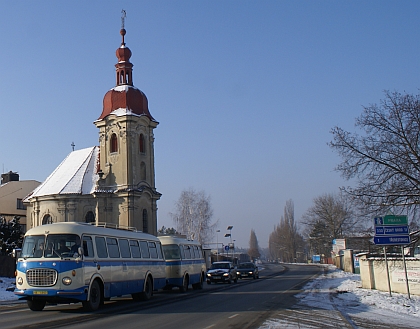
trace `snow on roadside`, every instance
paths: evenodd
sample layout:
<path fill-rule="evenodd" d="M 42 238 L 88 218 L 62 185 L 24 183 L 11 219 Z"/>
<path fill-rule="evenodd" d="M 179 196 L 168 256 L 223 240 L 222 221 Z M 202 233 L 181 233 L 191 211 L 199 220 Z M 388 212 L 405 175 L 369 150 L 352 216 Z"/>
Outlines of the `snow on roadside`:
<path fill-rule="evenodd" d="M 14 295 L 13 291 L 15 287 L 15 278 L 12 278 L 0 277 L 0 301 L 15 301 L 19 299 Z M 7 291 L 10 290 L 12 291 Z"/>
<path fill-rule="evenodd" d="M 323 309 L 332 309 L 336 308 L 345 310 L 349 306 L 354 310 L 360 307 L 360 311 L 365 311 L 370 308 L 377 308 L 385 310 L 390 310 L 399 314 L 405 314 L 417 317 L 420 317 L 420 296 L 412 295 L 410 300 L 407 294 L 392 293 L 392 297 L 386 292 L 361 288 L 361 282 L 360 275 L 345 272 L 331 265 L 328 265 L 324 274 L 308 283 L 303 289 L 305 291 L 295 296 L 300 299 L 300 303 L 310 306 L 317 307 Z M 319 292 L 327 292 L 324 294 L 319 294 Z M 328 291 L 333 295 L 329 296 Z"/>

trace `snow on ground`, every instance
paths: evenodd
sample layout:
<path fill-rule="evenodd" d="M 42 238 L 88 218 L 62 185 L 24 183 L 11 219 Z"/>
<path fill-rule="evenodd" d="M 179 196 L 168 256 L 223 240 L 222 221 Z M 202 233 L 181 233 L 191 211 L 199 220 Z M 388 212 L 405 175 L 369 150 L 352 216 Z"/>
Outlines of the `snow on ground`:
<path fill-rule="evenodd" d="M 412 328 L 414 323 L 414 328 L 419 328 L 420 308 L 420 296 L 412 295 L 410 300 L 407 294 L 401 294 L 392 292 L 392 297 L 386 292 L 361 288 L 361 282 L 360 275 L 345 272 L 332 265 L 325 265 L 324 274 L 306 284 L 302 289 L 303 291 L 295 296 L 299 299 L 298 307 L 321 310 L 334 311 L 339 311 L 355 328 L 359 327 L 354 325 L 356 319 L 373 323 L 378 323 L 378 318 L 391 327 L 403 327 Z M 275 319 L 273 318 L 265 322 L 259 329 L 295 328 L 281 318 Z M 318 328 L 316 325 L 310 328 Z"/>
<path fill-rule="evenodd" d="M 15 278 L 10 278 L 0 277 L 0 301 L 15 301 L 19 299 L 14 295 L 13 291 L 15 287 Z M 12 291 L 7 291 L 7 290 L 11 290 Z"/>
<path fill-rule="evenodd" d="M 319 294 L 319 292 L 329 292 L 333 294 L 334 306 L 336 307 L 359 304 L 365 311 L 367 307 L 374 307 L 387 310 L 391 310 L 400 314 L 405 314 L 420 317 L 420 296 L 411 295 L 411 299 L 408 299 L 408 294 L 401 294 L 392 292 L 392 297 L 386 292 L 361 288 L 361 282 L 360 275 L 350 273 L 342 271 L 331 265 L 327 265 L 327 272 L 309 283 L 303 288 L 304 292 L 300 293 L 296 297 L 300 298 L 300 303 L 306 305 L 325 309 L 333 306 L 328 295 L 329 294 Z"/>

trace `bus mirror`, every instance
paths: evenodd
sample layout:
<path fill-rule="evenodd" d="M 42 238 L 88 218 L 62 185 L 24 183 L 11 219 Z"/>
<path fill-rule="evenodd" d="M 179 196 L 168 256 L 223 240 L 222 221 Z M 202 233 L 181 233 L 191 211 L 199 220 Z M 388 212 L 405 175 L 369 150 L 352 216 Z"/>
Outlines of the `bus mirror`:
<path fill-rule="evenodd" d="M 78 247 L 78 251 L 79 257 L 80 257 L 84 254 L 83 249 L 82 247 Z"/>

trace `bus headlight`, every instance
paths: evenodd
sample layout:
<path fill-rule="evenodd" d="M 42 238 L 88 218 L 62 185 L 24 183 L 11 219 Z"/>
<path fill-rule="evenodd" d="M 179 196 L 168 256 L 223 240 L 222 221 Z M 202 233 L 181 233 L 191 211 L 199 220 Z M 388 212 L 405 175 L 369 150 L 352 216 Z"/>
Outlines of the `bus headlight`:
<path fill-rule="evenodd" d="M 62 280 L 63 284 L 66 285 L 70 285 L 72 283 L 72 279 L 69 277 L 64 277 Z"/>
<path fill-rule="evenodd" d="M 23 278 L 22 277 L 18 277 L 17 279 L 17 283 L 18 285 L 22 285 L 23 283 Z"/>

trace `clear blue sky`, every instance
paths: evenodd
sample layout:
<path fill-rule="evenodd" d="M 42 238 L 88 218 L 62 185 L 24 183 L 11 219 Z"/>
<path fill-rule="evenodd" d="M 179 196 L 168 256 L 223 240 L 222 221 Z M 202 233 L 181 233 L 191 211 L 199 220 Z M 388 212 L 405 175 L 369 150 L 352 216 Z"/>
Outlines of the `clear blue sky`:
<path fill-rule="evenodd" d="M 228 224 L 233 226 L 232 235 L 238 246 L 247 248 L 251 229 L 255 229 L 261 247 L 268 246 L 268 236 L 279 221 L 287 199 L 293 199 L 295 207 L 295 217 L 298 222 L 317 196 L 338 191 L 338 187 L 347 184 L 334 169 L 340 160 L 327 145 L 331 138 L 330 129 L 336 125 L 349 130 L 354 130 L 354 119 L 362 112 L 362 106 L 379 102 L 383 97 L 383 90 L 417 93 L 419 85 L 420 2 L 416 1 L 174 1 L 0 1 L 0 61 L 2 65 L 0 84 L 1 96 L 0 162 L 3 171 L 18 171 L 22 180 L 34 179 L 42 182 L 69 153 L 73 141 L 78 149 L 98 145 L 98 132 L 93 123 L 101 114 L 103 96 L 115 83 L 115 51 L 120 45 L 121 10 L 126 9 L 126 43 L 133 53 L 131 61 L 134 65 L 134 84 L 148 96 L 150 112 L 160 123 L 155 132 L 156 189 L 163 194 L 158 204 L 158 226 L 174 226 L 169 215 L 182 190 L 192 187 L 211 196 L 215 220 L 219 220 L 220 242 Z"/>

